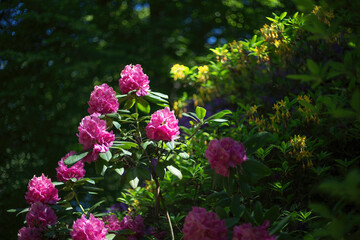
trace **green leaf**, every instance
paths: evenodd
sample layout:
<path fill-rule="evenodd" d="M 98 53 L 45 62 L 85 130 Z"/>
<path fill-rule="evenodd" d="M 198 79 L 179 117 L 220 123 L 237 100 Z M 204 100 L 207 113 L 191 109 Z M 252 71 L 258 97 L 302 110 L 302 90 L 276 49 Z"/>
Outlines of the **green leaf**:
<path fill-rule="evenodd" d="M 280 16 L 279 18 L 280 20 L 284 19 L 287 14 L 287 12 L 283 12 Z"/>
<path fill-rule="evenodd" d="M 267 19 L 273 22 L 278 22 L 274 19 L 269 17 L 266 17 Z"/>
<path fill-rule="evenodd" d="M 311 12 L 314 8 L 315 6 L 312 0 L 292 0 L 296 5 L 298 9 L 302 12 Z"/>
<path fill-rule="evenodd" d="M 137 98 L 137 106 L 139 110 L 147 114 L 151 113 L 150 112 L 150 106 L 149 102 L 145 100 L 145 99 L 141 97 L 137 97 L 136 100 Z"/>
<path fill-rule="evenodd" d="M 17 213 L 16 216 L 20 215 L 21 214 L 29 211 L 29 208 L 24 208 L 24 209 Z"/>
<path fill-rule="evenodd" d="M 151 91 L 149 94 L 144 97 L 147 100 L 160 106 L 163 106 L 164 107 L 169 105 L 168 101 L 156 95 L 154 95 Z"/>
<path fill-rule="evenodd" d="M 90 213 L 96 208 L 102 204 L 102 203 L 106 201 L 104 200 L 102 200 L 96 203 L 89 209 L 88 213 Z"/>
<path fill-rule="evenodd" d="M 291 74 L 289 75 L 286 76 L 286 77 L 291 79 L 300 80 L 307 82 L 317 80 L 318 78 L 319 77 L 308 75 L 303 74 L 299 74 L 295 75 Z"/>
<path fill-rule="evenodd" d="M 239 222 L 240 218 L 234 217 L 236 218 L 229 218 L 225 219 L 225 223 L 227 228 L 230 228 L 234 226 Z"/>
<path fill-rule="evenodd" d="M 258 201 L 256 201 L 254 208 L 254 216 L 257 222 L 260 224 L 263 222 L 263 211 L 262 204 Z"/>
<path fill-rule="evenodd" d="M 122 176 L 124 172 L 124 168 L 116 168 L 115 171 L 117 173 L 121 176 Z"/>
<path fill-rule="evenodd" d="M 130 98 L 132 99 L 128 99 L 125 103 L 123 108 L 126 109 L 130 109 L 135 103 L 136 102 L 134 98 Z"/>
<path fill-rule="evenodd" d="M 196 108 L 196 114 L 199 119 L 202 120 L 205 118 L 206 113 L 206 109 L 198 106 Z"/>
<path fill-rule="evenodd" d="M 270 234 L 271 235 L 273 235 L 278 232 L 287 225 L 291 217 L 289 214 L 288 216 L 284 217 L 275 227 L 271 229 Z"/>
<path fill-rule="evenodd" d="M 170 150 L 174 150 L 175 145 L 174 141 L 169 141 L 171 142 L 167 142 L 166 145 Z"/>
<path fill-rule="evenodd" d="M 134 148 L 138 148 L 138 144 L 134 143 L 135 142 L 123 141 L 115 141 L 113 142 L 113 146 L 114 148 L 129 149 Z"/>
<path fill-rule="evenodd" d="M 205 122 L 209 121 L 213 119 L 220 119 L 224 116 L 227 115 L 231 115 L 232 113 L 232 111 L 228 110 L 225 110 L 221 111 L 209 117 L 205 120 Z"/>
<path fill-rule="evenodd" d="M 136 176 L 135 178 L 129 181 L 130 186 L 134 189 L 138 186 L 139 180 L 138 176 L 137 178 Z"/>
<path fill-rule="evenodd" d="M 109 149 L 107 152 L 103 153 L 99 153 L 99 156 L 103 159 L 108 162 L 111 160 L 112 156 L 111 152 Z"/>
<path fill-rule="evenodd" d="M 113 240 L 115 238 L 116 234 L 107 234 L 106 237 L 107 240 Z"/>
<path fill-rule="evenodd" d="M 255 160 L 248 159 L 248 160 L 242 163 L 244 168 L 252 173 L 255 173 L 265 177 L 271 174 L 271 169 L 259 161 Z"/>
<path fill-rule="evenodd" d="M 243 209 L 241 209 L 241 199 L 239 195 L 234 195 L 234 196 L 231 202 L 230 207 L 231 211 L 233 214 L 233 215 L 237 217 L 241 217 L 243 212 Z"/>
<path fill-rule="evenodd" d="M 73 155 L 72 155 L 65 159 L 64 162 L 66 165 L 70 165 L 74 164 L 84 158 L 89 152 L 82 152 L 84 153 L 80 153 Z"/>
<path fill-rule="evenodd" d="M 121 124 L 117 123 L 119 122 L 113 121 L 113 125 L 114 125 L 116 129 L 120 129 L 121 128 Z"/>
<path fill-rule="evenodd" d="M 180 154 L 179 152 L 179 156 L 184 159 L 188 159 L 189 158 L 189 154 L 185 152 L 181 152 Z"/>
<path fill-rule="evenodd" d="M 134 189 L 138 186 L 139 180 L 136 168 L 134 167 L 129 170 L 128 171 L 127 175 L 126 176 L 129 181 L 130 186 Z"/>
<path fill-rule="evenodd" d="M 179 170 L 175 167 L 171 165 L 170 165 L 166 167 L 171 173 L 180 179 L 182 179 L 183 176 L 182 175 L 181 171 Z"/>
<path fill-rule="evenodd" d="M 273 206 L 273 207 L 266 211 L 265 215 L 264 216 L 264 220 L 269 220 L 271 223 L 276 221 L 277 219 L 280 215 L 280 211 L 279 207 L 275 206 Z"/>
<path fill-rule="evenodd" d="M 161 93 L 157 92 L 153 92 L 152 90 L 151 94 L 155 95 L 161 98 L 168 99 L 169 98 L 168 95 Z"/>
<path fill-rule="evenodd" d="M 313 75 L 319 75 L 320 69 L 316 62 L 311 59 L 307 59 L 307 66 L 310 71 Z"/>
<path fill-rule="evenodd" d="M 326 206 L 322 204 L 316 203 L 312 203 L 309 205 L 312 210 L 317 213 L 321 216 L 325 218 L 327 218 L 331 219 L 332 217 L 332 215 L 330 209 Z"/>
<path fill-rule="evenodd" d="M 260 132 L 258 133 L 257 133 L 248 138 L 244 143 L 247 149 L 246 151 L 247 155 L 251 155 L 253 153 L 258 149 L 261 147 L 262 147 L 266 148 L 265 144 L 269 144 L 273 140 L 273 136 L 271 133 L 267 132 Z"/>

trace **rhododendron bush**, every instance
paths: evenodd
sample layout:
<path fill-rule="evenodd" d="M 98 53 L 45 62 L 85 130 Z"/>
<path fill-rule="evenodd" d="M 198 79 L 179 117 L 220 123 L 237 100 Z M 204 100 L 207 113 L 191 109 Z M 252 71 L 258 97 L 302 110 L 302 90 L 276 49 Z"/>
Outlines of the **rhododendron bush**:
<path fill-rule="evenodd" d="M 207 117 L 206 109 L 198 107 L 194 113 L 187 113 L 194 127 L 187 128 L 180 126 L 176 114 L 170 110 L 167 94 L 150 91 L 150 81 L 139 64 L 135 65 L 129 64 L 121 73 L 119 81 L 119 89 L 113 88 L 106 84 L 95 86 L 88 102 L 88 115 L 81 120 L 76 135 L 82 150 L 76 152 L 72 150 L 59 160 L 56 169 L 58 182 L 50 180 L 44 172 L 40 177 L 35 176 L 29 181 L 28 190 L 25 195 L 29 208 L 24 210 L 27 227 L 20 229 L 18 235 L 19 239 L 81 239 L 176 239 L 183 234 L 185 239 L 228 239 L 228 227 L 224 219 L 220 220 L 216 213 L 196 206 L 181 209 L 183 216 L 187 215 L 183 228 L 178 224 L 185 219 L 175 219 L 177 206 L 173 207 L 168 198 L 167 189 L 162 187 L 163 182 L 174 181 L 183 181 L 183 164 L 189 163 L 190 157 L 186 147 L 190 144 L 196 144 L 192 138 L 207 129 L 215 129 L 228 126 L 228 116 L 232 115 L 230 110 L 225 110 Z M 217 184 L 223 182 L 227 189 L 235 189 L 237 185 L 229 186 L 228 181 L 239 177 L 244 171 L 251 172 L 251 168 L 259 167 L 265 169 L 260 177 L 268 176 L 268 170 L 262 163 L 248 157 L 244 144 L 227 136 L 218 141 L 215 136 L 209 136 L 209 147 L 199 157 L 204 159 L 203 166 L 210 175 L 217 176 Z M 105 194 L 107 190 L 101 182 L 116 175 L 121 187 L 122 191 L 111 199 Z M 116 203 L 123 206 L 118 209 Z M 205 156 L 210 160 L 206 163 Z"/>
<path fill-rule="evenodd" d="M 48 177 L 50 173 L 43 173 L 30 179 L 24 198 L 29 206 L 16 212 L 25 219 L 24 227 L 18 230 L 18 239 L 72 239 L 77 240 L 108 239 L 169 239 L 220 240 L 345 239 L 354 233 L 354 240 L 360 235 L 357 227 L 360 219 L 355 206 L 359 206 L 359 171 L 347 172 L 359 158 L 354 154 L 357 150 L 347 142 L 360 129 L 358 124 L 360 91 L 355 88 L 356 79 L 344 87 L 338 82 L 327 82 L 319 74 L 327 74 L 327 69 L 331 68 L 328 78 L 335 78 L 341 74 L 340 63 L 318 64 L 310 58 L 288 67 L 290 72 L 309 68 L 314 76 L 289 74 L 286 80 L 282 77 L 285 64 L 298 59 L 289 57 L 291 45 L 295 55 L 304 47 L 296 41 L 306 36 L 305 23 L 308 19 L 326 24 L 332 17 L 331 10 L 316 8 L 307 16 L 297 13 L 286 18 L 287 12 L 269 19 L 271 26 L 266 25 L 252 39 L 232 43 L 212 50 L 214 59 L 206 65 L 190 68 L 176 63 L 170 70 L 173 79 L 183 85 L 181 90 L 192 92 L 170 103 L 168 95 L 155 91 L 147 74 L 140 64 L 128 64 L 119 74 L 118 82 L 101 83 L 89 95 L 88 106 L 84 105 L 89 114 L 80 119 L 78 128 L 74 135 L 74 149 L 65 149 L 63 158 L 53 160 L 57 181 Z M 340 120 L 331 115 L 336 107 L 331 98 L 341 86 L 351 100 L 342 95 L 338 99 L 347 99 L 350 109 L 342 109 L 350 120 Z M 335 34 L 324 40 L 309 41 L 310 49 L 326 49 L 333 44 L 340 48 L 340 40 Z M 315 203 L 327 197 L 322 195 L 329 194 L 339 199 L 334 210 L 325 204 Z M 326 180 L 332 172 L 346 176 L 344 181 Z M 272 88 L 280 85 L 292 92 L 286 94 Z M 329 163 L 330 159 L 338 164 L 336 168 Z M 300 82 L 288 79 L 308 79 Z M 320 84 L 325 86 L 321 89 L 315 89 Z M 337 131 L 333 124 L 345 132 Z"/>

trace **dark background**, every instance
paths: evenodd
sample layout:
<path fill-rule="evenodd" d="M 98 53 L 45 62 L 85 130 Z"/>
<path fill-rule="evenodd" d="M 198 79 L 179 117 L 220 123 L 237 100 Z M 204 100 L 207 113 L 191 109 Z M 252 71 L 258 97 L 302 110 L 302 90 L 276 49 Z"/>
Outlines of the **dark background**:
<path fill-rule="evenodd" d="M 168 77 L 171 66 L 176 63 L 190 65 L 203 60 L 200 56 L 206 56 L 209 52 L 209 48 L 218 46 L 230 41 L 248 38 L 268 20 L 264 18 L 274 12 L 278 14 L 284 11 L 292 13 L 296 11 L 293 3 L 288 1 L 252 0 L 186 0 L 118 1 L 96 0 L 83 1 L 79 0 L 32 0 L 30 1 L 0 1 L 0 160 L 0 239 L 16 239 L 16 233 L 23 225 L 24 215 L 16 217 L 14 213 L 7 213 L 6 209 L 27 207 L 24 196 L 29 178 L 44 173 L 55 181 L 57 161 L 71 150 L 79 150 L 78 140 L 76 136 L 78 124 L 87 113 L 87 102 L 94 85 L 107 83 L 119 92 L 118 81 L 121 70 L 128 64 L 141 64 L 145 72 L 150 78 L 150 86 L 152 90 L 171 94 L 173 81 Z"/>

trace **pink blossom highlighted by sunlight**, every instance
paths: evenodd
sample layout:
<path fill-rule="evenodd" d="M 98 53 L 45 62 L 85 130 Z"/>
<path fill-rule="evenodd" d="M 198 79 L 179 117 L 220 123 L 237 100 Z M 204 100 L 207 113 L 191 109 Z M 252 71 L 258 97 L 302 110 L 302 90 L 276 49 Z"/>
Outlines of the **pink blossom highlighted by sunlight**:
<path fill-rule="evenodd" d="M 95 218 L 91 213 L 89 219 L 86 219 L 85 215 L 83 214 L 81 218 L 74 221 L 72 228 L 73 229 L 70 233 L 71 236 L 73 240 L 106 240 L 107 228 L 106 230 L 104 222 L 101 219 Z"/>
<path fill-rule="evenodd" d="M 115 140 L 115 136 L 112 131 L 108 132 L 106 129 L 106 121 L 99 119 L 100 113 L 94 113 L 89 116 L 84 117 L 81 122 L 78 128 L 79 133 L 77 134 L 79 141 L 83 146 L 83 150 L 90 150 L 92 151 L 82 160 L 89 163 L 97 160 L 99 153 L 103 153 L 107 152 L 112 145 L 114 140 Z"/>
<path fill-rule="evenodd" d="M 176 139 L 179 138 L 179 134 L 180 134 L 178 125 L 178 121 L 174 115 L 174 111 L 169 111 L 171 110 L 167 107 L 163 109 L 157 111 L 152 114 L 150 121 L 146 127 L 146 133 L 148 138 L 152 140 L 158 141 L 160 140 L 167 141 L 171 141 Z"/>
<path fill-rule="evenodd" d="M 184 236 L 184 240 L 227 240 L 228 231 L 225 224 L 225 220 L 220 220 L 215 212 L 208 212 L 206 209 L 198 207 L 193 207 L 186 217 L 184 225 L 182 230 Z"/>
<path fill-rule="evenodd" d="M 99 86 L 95 86 L 94 89 L 91 94 L 90 99 L 88 103 L 89 106 L 88 110 L 89 114 L 96 113 L 105 114 L 117 112 L 118 108 L 119 110 L 119 105 L 118 101 L 116 97 L 116 92 L 112 89 L 114 88 L 110 87 L 105 83 Z"/>
<path fill-rule="evenodd" d="M 119 80 L 119 85 L 120 89 L 123 94 L 126 94 L 131 91 L 136 90 L 136 95 L 139 96 L 144 96 L 148 94 L 150 90 L 149 86 L 149 82 L 150 82 L 147 75 L 143 73 L 143 70 L 140 64 L 135 65 L 129 64 L 131 65 L 126 65 L 124 69 L 121 73 L 121 77 Z"/>
<path fill-rule="evenodd" d="M 58 191 L 55 187 L 51 181 L 51 179 L 47 178 L 43 173 L 42 176 L 38 177 L 35 176 L 29 181 L 28 186 L 28 190 L 25 196 L 25 198 L 28 204 L 31 204 L 37 202 L 41 202 L 47 204 L 56 204 L 60 199 L 58 196 Z"/>
<path fill-rule="evenodd" d="M 236 167 L 236 165 L 241 165 L 242 162 L 246 161 L 247 158 L 245 149 L 243 144 L 236 141 L 228 137 L 225 137 L 220 140 L 216 139 L 216 138 L 210 142 L 205 152 L 205 155 L 209 162 L 212 169 L 214 169 L 216 173 L 228 177 L 230 172 L 229 169 L 231 167 Z"/>

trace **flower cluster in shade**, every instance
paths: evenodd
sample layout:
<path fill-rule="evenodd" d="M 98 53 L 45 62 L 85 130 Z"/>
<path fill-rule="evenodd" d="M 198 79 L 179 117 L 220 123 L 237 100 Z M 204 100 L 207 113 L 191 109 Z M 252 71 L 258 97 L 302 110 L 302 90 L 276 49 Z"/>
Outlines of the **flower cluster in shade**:
<path fill-rule="evenodd" d="M 71 151 L 63 157 L 58 163 L 58 167 L 56 168 L 57 174 L 57 180 L 62 182 L 66 182 L 72 178 L 76 178 L 77 180 L 82 179 L 85 175 L 84 162 L 80 160 L 70 167 L 67 166 L 64 162 L 68 157 L 73 155 L 77 153 L 73 151 Z"/>
<path fill-rule="evenodd" d="M 167 141 L 171 141 L 176 139 L 179 138 L 179 134 L 180 134 L 178 125 L 178 121 L 174 115 L 174 111 L 170 111 L 170 110 L 167 106 L 165 109 L 161 109 L 155 112 L 151 115 L 151 117 L 150 121 L 146 127 L 146 133 L 148 138 L 152 140 L 158 141 L 160 140 Z"/>
<path fill-rule="evenodd" d="M 29 210 L 29 211 L 26 215 L 26 221 L 29 227 L 43 229 L 50 225 L 52 225 L 56 224 L 57 218 L 57 217 L 53 209 L 47 205 L 40 202 L 37 202 L 32 204 Z"/>
<path fill-rule="evenodd" d="M 119 225 L 121 230 L 129 229 L 135 232 L 135 233 L 127 237 L 130 240 L 142 239 L 144 237 L 145 233 L 145 227 L 143 218 L 139 215 L 138 215 L 135 217 L 134 217 L 130 215 L 126 215 L 122 220 Z"/>
<path fill-rule="evenodd" d="M 94 113 L 89 116 L 84 117 L 81 122 L 78 128 L 79 133 L 77 134 L 79 141 L 83 146 L 83 150 L 90 150 L 92 151 L 82 160 L 89 163 L 97 160 L 99 153 L 103 153 L 107 152 L 112 145 L 115 139 L 115 135 L 111 132 L 106 131 L 106 121 L 99 119 L 100 113 Z"/>
<path fill-rule="evenodd" d="M 276 236 L 270 236 L 269 231 L 268 233 L 267 229 L 269 226 L 269 221 L 265 221 L 263 225 L 257 227 L 253 227 L 250 223 L 243 224 L 239 226 L 235 226 L 233 229 L 233 236 L 232 240 L 260 240 L 258 239 L 265 240 L 276 240 Z"/>
<path fill-rule="evenodd" d="M 120 220 L 118 219 L 116 215 L 112 214 L 111 215 L 107 215 L 102 217 L 102 219 L 105 224 L 105 226 L 108 230 L 109 231 L 117 231 L 121 230 L 120 224 Z"/>
<path fill-rule="evenodd" d="M 93 91 L 91 94 L 90 99 L 88 103 L 89 106 L 88 110 L 89 114 L 96 113 L 105 114 L 117 112 L 118 108 L 119 110 L 119 105 L 118 101 L 116 97 L 116 92 L 112 89 L 114 88 L 110 87 L 105 83 L 99 86 L 95 86 Z"/>
<path fill-rule="evenodd" d="M 137 96 L 144 96 L 148 94 L 150 90 L 149 86 L 149 82 L 150 82 L 147 75 L 143 73 L 143 70 L 140 64 L 135 65 L 129 64 L 131 65 L 126 65 L 124 69 L 121 73 L 121 77 L 119 80 L 119 86 L 122 93 L 125 94 L 135 90 Z"/>
<path fill-rule="evenodd" d="M 228 137 L 226 137 L 219 140 L 217 139 L 211 140 L 205 152 L 205 156 L 209 161 L 211 168 L 215 170 L 215 172 L 226 177 L 229 176 L 230 171 L 229 168 L 232 167 L 236 167 L 236 165 L 241 165 L 242 162 L 246 161 L 247 158 L 245 149 L 243 144 L 236 141 Z"/>
<path fill-rule="evenodd" d="M 106 235 L 108 231 L 107 230 L 103 221 L 102 220 L 95 217 L 91 214 L 90 215 L 89 219 L 86 218 L 84 214 L 83 214 L 80 219 L 78 219 L 73 223 L 72 230 L 70 234 L 73 240 L 106 240 Z"/>
<path fill-rule="evenodd" d="M 228 240 L 228 231 L 225 224 L 225 220 L 220 220 L 217 215 L 213 212 L 208 212 L 206 209 L 198 207 L 193 207 L 186 217 L 184 225 L 182 231 L 184 236 L 184 240 Z"/>
<path fill-rule="evenodd" d="M 53 184 L 50 179 L 46 177 L 45 177 L 43 173 L 42 176 L 38 177 L 34 176 L 29 182 L 28 186 L 28 190 L 25 196 L 25 198 L 28 204 L 31 204 L 37 202 L 41 202 L 45 204 L 56 204 L 60 199 L 58 196 L 58 191 Z"/>
<path fill-rule="evenodd" d="M 18 240 L 41 240 L 43 239 L 42 234 L 42 230 L 37 228 L 25 227 L 24 227 L 20 229 L 17 236 L 18 236 Z"/>

